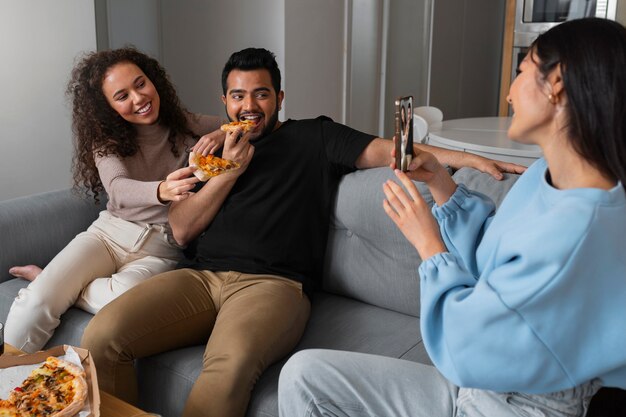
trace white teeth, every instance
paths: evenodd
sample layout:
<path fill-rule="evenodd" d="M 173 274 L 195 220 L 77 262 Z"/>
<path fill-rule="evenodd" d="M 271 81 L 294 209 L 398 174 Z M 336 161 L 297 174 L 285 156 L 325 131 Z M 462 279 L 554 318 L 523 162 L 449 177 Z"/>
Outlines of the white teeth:
<path fill-rule="evenodd" d="M 136 113 L 141 114 L 143 114 L 147 112 L 151 109 L 151 101 L 144 106 L 138 110 L 137 109 Z"/>

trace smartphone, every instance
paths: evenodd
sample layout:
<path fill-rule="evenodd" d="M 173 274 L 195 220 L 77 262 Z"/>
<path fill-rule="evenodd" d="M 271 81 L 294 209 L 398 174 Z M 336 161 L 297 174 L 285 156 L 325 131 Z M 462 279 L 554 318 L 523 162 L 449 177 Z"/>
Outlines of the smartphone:
<path fill-rule="evenodd" d="M 396 160 L 396 168 L 406 172 L 413 156 L 413 96 L 398 97 L 395 101 L 395 124 L 396 152 L 395 156 Z"/>

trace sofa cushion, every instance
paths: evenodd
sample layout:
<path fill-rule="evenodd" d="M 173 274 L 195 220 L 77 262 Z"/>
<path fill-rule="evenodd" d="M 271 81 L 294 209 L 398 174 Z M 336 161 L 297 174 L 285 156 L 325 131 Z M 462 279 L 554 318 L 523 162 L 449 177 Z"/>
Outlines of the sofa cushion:
<path fill-rule="evenodd" d="M 499 207 L 503 199 L 519 177 L 519 175 L 513 174 L 505 174 L 503 180 L 497 180 L 489 174 L 483 173 L 471 168 L 462 168 L 457 171 L 452 176 L 456 183 L 463 183 L 471 190 L 477 191 L 489 197 Z"/>
<path fill-rule="evenodd" d="M 323 286 L 326 291 L 345 296 L 377 306 L 417 317 L 419 316 L 419 277 L 417 271 L 421 261 L 416 251 L 386 214 L 383 208 L 384 194 L 382 190 L 383 183 L 389 179 L 397 180 L 392 170 L 387 167 L 357 171 L 345 176 L 340 183 L 331 221 L 324 271 Z M 427 203 L 432 206 L 432 198 L 427 188 L 421 183 L 416 183 Z"/>

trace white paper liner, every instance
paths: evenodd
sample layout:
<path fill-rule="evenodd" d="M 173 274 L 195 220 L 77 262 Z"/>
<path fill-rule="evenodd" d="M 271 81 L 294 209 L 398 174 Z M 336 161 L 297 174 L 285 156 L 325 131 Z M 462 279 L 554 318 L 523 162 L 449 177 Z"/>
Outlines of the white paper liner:
<path fill-rule="evenodd" d="M 7 399 L 10 393 L 15 387 L 19 387 L 25 379 L 29 376 L 32 371 L 42 365 L 44 363 L 42 362 L 34 364 L 15 366 L 3 369 L 0 369 L 0 398 Z M 84 370 L 79 356 L 71 347 L 67 347 L 65 355 L 58 357 L 78 366 Z M 89 399 L 87 399 L 83 408 L 76 416 L 81 417 L 87 417 L 91 412 Z"/>

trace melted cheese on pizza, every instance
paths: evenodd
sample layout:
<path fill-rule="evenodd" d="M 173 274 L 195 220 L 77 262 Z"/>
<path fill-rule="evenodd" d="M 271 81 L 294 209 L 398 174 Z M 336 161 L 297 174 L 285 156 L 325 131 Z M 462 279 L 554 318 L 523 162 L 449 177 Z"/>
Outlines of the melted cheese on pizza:
<path fill-rule="evenodd" d="M 244 120 L 242 121 L 234 121 L 230 123 L 222 125 L 220 128 L 223 131 L 230 131 L 240 127 L 242 128 L 243 132 L 246 132 L 252 129 L 256 126 L 256 123 L 250 120 Z"/>
<path fill-rule="evenodd" d="M 233 161 L 217 157 L 211 154 L 206 156 L 198 155 L 196 163 L 198 167 L 202 169 L 204 172 L 210 176 L 215 176 L 227 171 L 239 168 L 239 164 Z"/>
<path fill-rule="evenodd" d="M 65 367 L 59 366 L 62 362 L 56 358 L 49 358 L 42 366 L 33 370 L 29 376 L 22 382 L 21 386 L 14 388 L 7 400 L 0 400 L 0 417 L 10 416 L 21 417 L 51 417 L 59 415 L 72 415 L 81 409 L 87 395 L 87 388 L 81 368 L 71 371 Z M 72 410 L 69 414 L 63 412 Z"/>

